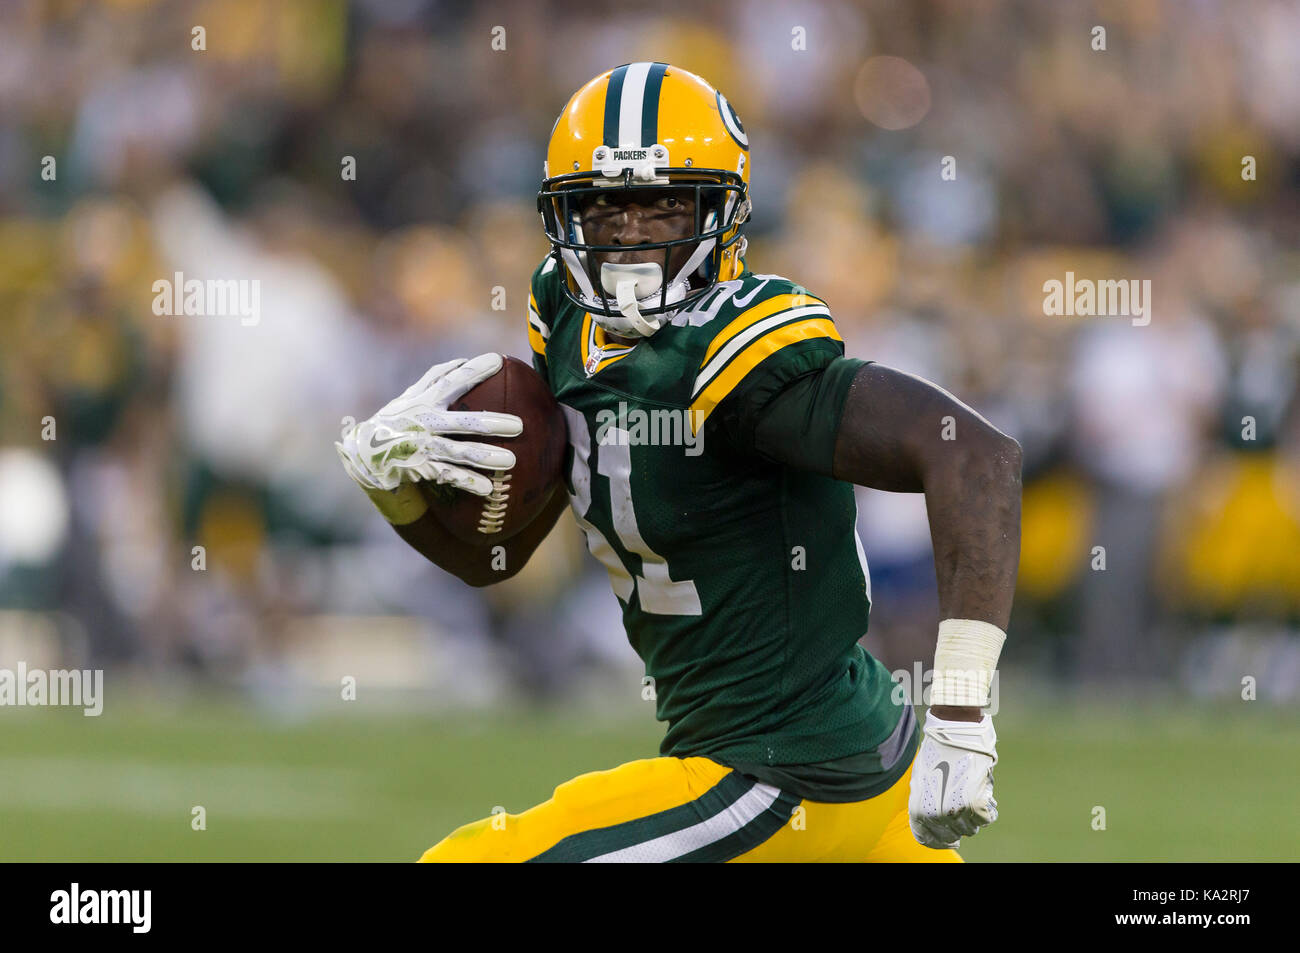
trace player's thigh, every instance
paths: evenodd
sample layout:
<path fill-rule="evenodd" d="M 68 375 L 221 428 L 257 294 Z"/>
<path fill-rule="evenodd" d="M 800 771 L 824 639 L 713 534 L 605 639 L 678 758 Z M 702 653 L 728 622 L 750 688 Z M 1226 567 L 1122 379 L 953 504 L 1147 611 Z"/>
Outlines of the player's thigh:
<path fill-rule="evenodd" d="M 962 859 L 956 850 L 928 848 L 917 842 L 911 830 L 908 806 L 910 791 L 910 778 L 916 762 L 914 757 L 913 763 L 900 779 L 881 798 L 889 815 L 889 820 L 879 838 L 865 858 L 866 862 L 893 863 L 962 863 Z"/>
<path fill-rule="evenodd" d="M 734 862 L 772 862 L 787 863 L 810 862 L 851 862 L 864 860 L 883 833 L 890 819 L 888 813 L 872 800 L 848 803 L 831 803 L 810 801 L 805 799 L 792 812 L 789 821 L 764 842 L 735 858 Z"/>
<path fill-rule="evenodd" d="M 887 791 L 874 798 L 850 803 L 829 803 L 804 800 L 793 810 L 790 822 L 765 842 L 736 858 L 740 862 L 960 862 L 956 850 L 936 850 L 924 847 L 917 842 L 911 832 L 908 814 L 911 766 Z"/>
<path fill-rule="evenodd" d="M 905 807 L 890 823 L 872 851 L 866 857 L 866 862 L 879 863 L 960 863 L 965 862 L 955 849 L 935 849 L 926 847 L 917 842 L 910 828 L 909 818 Z"/>
<path fill-rule="evenodd" d="M 644 758 L 609 770 L 586 773 L 558 786 L 550 799 L 520 814 L 498 813 L 458 828 L 420 857 L 423 862 L 496 861 L 500 862 L 589 860 L 610 855 L 610 859 L 628 859 L 625 853 L 706 819 L 705 813 L 738 782 L 736 773 L 708 758 Z"/>

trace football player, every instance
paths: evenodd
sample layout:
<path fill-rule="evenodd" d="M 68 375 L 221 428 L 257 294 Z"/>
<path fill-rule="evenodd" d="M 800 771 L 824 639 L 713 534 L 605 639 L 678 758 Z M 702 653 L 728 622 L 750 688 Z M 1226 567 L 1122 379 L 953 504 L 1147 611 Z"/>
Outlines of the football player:
<path fill-rule="evenodd" d="M 959 861 L 958 841 L 994 821 L 995 731 L 985 708 L 1011 608 L 1019 549 L 1020 447 L 948 392 L 906 373 L 847 356 L 827 303 L 786 278 L 750 271 L 742 228 L 750 213 L 748 140 L 740 119 L 723 95 L 692 72 L 644 61 L 604 72 L 573 95 L 553 128 L 538 202 L 552 251 L 533 273 L 526 325 L 534 363 L 564 410 L 571 452 L 566 485 L 523 532 L 505 542 L 509 571 L 494 571 L 487 548 L 461 543 L 442 528 L 413 481 L 434 481 L 482 495 L 492 488 L 482 470 L 513 466 L 512 452 L 472 441 L 473 434 L 518 435 L 522 425 L 515 415 L 447 412 L 449 404 L 502 366 L 496 353 L 441 365 L 338 445 L 348 469 L 410 546 L 473 586 L 489 585 L 519 570 L 569 505 L 620 601 L 627 635 L 655 689 L 658 720 L 668 723 L 659 756 L 576 777 L 531 810 L 463 825 L 425 853 L 426 861 Z M 871 582 L 859 537 L 853 484 L 926 495 L 941 608 L 930 705 L 923 728 L 881 664 L 858 645 L 868 626 Z M 680 441 L 649 440 L 624 423 L 654 413 L 677 416 Z"/>

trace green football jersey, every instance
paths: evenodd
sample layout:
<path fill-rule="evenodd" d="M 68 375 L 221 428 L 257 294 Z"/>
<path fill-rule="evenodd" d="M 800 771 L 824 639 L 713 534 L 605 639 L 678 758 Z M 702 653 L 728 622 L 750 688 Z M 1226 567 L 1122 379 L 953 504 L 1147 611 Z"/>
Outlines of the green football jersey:
<path fill-rule="evenodd" d="M 571 453 L 567 476 L 572 508 L 622 607 L 627 636 L 653 682 L 657 718 L 669 725 L 660 749 L 663 756 L 705 756 L 813 800 L 854 801 L 883 792 L 907 770 L 917 747 L 916 719 L 883 665 L 857 645 L 868 626 L 870 587 L 852 484 L 773 462 L 754 452 L 747 441 L 769 400 L 792 382 L 819 371 L 843 355 L 844 347 L 826 304 L 785 278 L 744 271 L 687 309 L 672 314 L 654 335 L 629 346 L 613 343 L 591 316 L 563 295 L 563 272 L 548 257 L 533 274 L 528 319 L 535 368 L 544 376 L 566 416 Z"/>

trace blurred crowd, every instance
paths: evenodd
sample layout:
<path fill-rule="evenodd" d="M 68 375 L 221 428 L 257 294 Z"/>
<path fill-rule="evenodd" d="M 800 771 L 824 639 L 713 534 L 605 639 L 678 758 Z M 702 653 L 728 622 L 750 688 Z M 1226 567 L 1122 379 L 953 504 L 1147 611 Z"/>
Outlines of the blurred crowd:
<path fill-rule="evenodd" d="M 71 655 L 172 677 L 221 680 L 273 677 L 313 631 L 347 631 L 358 646 L 396 619 L 415 620 L 473 693 L 473 677 L 551 698 L 585 678 L 640 679 L 603 572 L 587 555 L 569 516 L 525 572 L 506 584 L 475 591 L 430 566 L 403 544 L 344 475 L 332 447 L 348 417 L 367 417 L 438 361 L 498 349 L 526 357 L 527 276 L 547 251 L 534 201 L 547 137 L 566 98 L 586 80 L 619 63 L 653 58 L 696 71 L 722 90 L 745 122 L 753 158 L 749 267 L 792 277 L 829 302 L 849 352 L 938 381 L 1021 442 L 1025 452 L 1022 569 L 1006 658 L 1066 681 L 1164 680 L 1210 693 L 1235 693 L 1247 674 L 1273 699 L 1300 696 L 1300 6 L 1287 1 L 1054 3 L 924 0 L 905 4 L 754 0 L 715 3 L 442 3 L 435 0 L 106 0 L 0 5 L 0 647 L 42 618 Z M 923 498 L 860 490 L 861 531 L 872 568 L 874 607 L 867 647 L 895 668 L 930 659 L 938 610 Z M 1079 277 L 1151 280 L 1151 322 L 1045 314 L 1043 283 Z M 154 281 L 175 275 L 260 282 L 261 320 L 156 314 Z"/>

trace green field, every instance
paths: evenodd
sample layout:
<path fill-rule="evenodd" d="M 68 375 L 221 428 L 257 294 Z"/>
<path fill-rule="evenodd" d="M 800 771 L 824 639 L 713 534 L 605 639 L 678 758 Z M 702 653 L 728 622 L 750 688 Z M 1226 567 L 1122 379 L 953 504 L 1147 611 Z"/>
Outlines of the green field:
<path fill-rule="evenodd" d="M 501 806 L 514 813 L 548 797 L 555 785 L 575 775 L 654 754 L 661 731 L 644 709 L 499 712 L 491 716 L 410 715 L 348 707 L 345 714 L 285 719 L 227 700 L 114 707 L 95 719 L 67 710 L 0 709 L 0 860 L 412 860 L 451 829 Z M 1005 706 L 997 719 L 1000 761 L 996 774 L 1001 819 L 961 848 L 969 861 L 1296 860 L 1300 855 L 1300 816 L 1296 793 L 1300 772 L 1300 713 L 1256 702 L 1194 707 L 1184 702 L 1077 701 Z M 206 808 L 207 830 L 191 830 L 191 808 Z M 1106 831 L 1092 830 L 1093 807 L 1106 808 Z"/>

